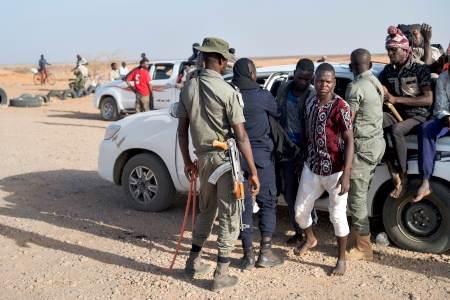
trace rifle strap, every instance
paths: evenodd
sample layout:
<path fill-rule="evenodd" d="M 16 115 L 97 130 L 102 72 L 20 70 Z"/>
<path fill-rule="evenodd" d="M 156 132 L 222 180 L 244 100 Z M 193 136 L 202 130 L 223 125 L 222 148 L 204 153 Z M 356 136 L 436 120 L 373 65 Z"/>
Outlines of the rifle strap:
<path fill-rule="evenodd" d="M 199 92 L 200 105 L 205 109 L 206 117 L 207 115 L 207 120 L 211 128 L 213 128 L 216 134 L 218 139 L 220 142 L 224 142 L 225 140 L 224 136 L 217 130 L 217 128 L 212 121 L 210 117 L 203 98 L 204 97 L 203 92 L 203 90 L 198 76 L 196 79 L 196 81 L 198 86 Z"/>
<path fill-rule="evenodd" d="M 384 100 L 382 95 L 383 95 L 380 89 L 376 84 L 371 78 L 367 76 L 363 76 L 362 78 L 367 80 L 372 83 L 374 87 L 379 95 L 381 100 L 381 103 L 384 104 Z"/>

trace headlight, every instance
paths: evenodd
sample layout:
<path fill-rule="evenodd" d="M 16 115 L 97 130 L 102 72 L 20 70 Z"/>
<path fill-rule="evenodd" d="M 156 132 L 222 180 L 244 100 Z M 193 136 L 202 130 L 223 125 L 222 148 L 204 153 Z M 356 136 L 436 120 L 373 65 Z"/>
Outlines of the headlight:
<path fill-rule="evenodd" d="M 121 128 L 121 126 L 119 125 L 112 124 L 107 127 L 104 137 L 104 140 L 108 140 L 112 138 Z"/>

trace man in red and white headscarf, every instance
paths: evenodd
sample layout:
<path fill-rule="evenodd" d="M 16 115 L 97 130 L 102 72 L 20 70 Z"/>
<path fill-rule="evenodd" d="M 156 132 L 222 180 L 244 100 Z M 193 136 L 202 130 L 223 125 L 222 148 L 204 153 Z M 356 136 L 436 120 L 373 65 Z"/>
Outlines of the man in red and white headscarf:
<path fill-rule="evenodd" d="M 384 100 L 394 105 L 403 120 L 401 121 L 397 119 L 390 113 L 385 112 L 383 116 L 383 127 L 387 133 L 391 135 L 392 145 L 395 150 L 395 155 L 390 155 L 388 164 L 395 187 L 390 196 L 394 198 L 402 198 L 408 186 L 407 167 L 407 151 L 405 137 L 413 128 L 426 121 L 430 115 L 430 111 L 433 99 L 430 70 L 427 65 L 420 64 L 414 61 L 411 48 L 408 40 L 402 32 L 402 31 L 394 26 L 388 27 L 388 34 L 385 45 L 391 63 L 385 67 L 381 80 L 385 90 Z M 392 151 L 386 151 L 387 154 Z"/>

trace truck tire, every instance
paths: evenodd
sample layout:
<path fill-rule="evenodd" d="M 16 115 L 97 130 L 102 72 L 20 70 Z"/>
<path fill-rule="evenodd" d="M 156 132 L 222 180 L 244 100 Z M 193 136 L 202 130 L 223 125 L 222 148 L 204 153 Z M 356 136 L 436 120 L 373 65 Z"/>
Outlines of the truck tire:
<path fill-rule="evenodd" d="M 58 90 L 51 90 L 47 95 L 48 98 L 51 99 L 51 97 L 57 97 L 60 101 L 62 98 L 62 96 Z"/>
<path fill-rule="evenodd" d="M 70 95 L 72 98 L 73 99 L 77 98 L 77 93 L 72 89 L 68 89 L 64 91 L 62 95 L 61 100 L 66 100 L 68 95 Z"/>
<path fill-rule="evenodd" d="M 78 99 L 79 98 L 89 95 L 89 92 L 84 88 L 80 88 L 76 90 L 77 94 Z"/>
<path fill-rule="evenodd" d="M 5 91 L 1 88 L 0 89 L 0 105 L 7 105 L 8 101 L 7 95 Z"/>
<path fill-rule="evenodd" d="M 414 179 L 410 181 L 409 188 L 405 193 L 403 197 L 396 199 L 389 196 L 386 200 L 383 209 L 383 220 L 384 226 L 391 240 L 398 246 L 405 249 L 419 252 L 430 253 L 440 253 L 450 249 L 450 187 L 440 182 L 430 181 L 430 186 L 433 191 L 429 196 L 425 197 L 419 202 L 412 204 L 409 200 L 416 195 L 421 183 L 421 179 Z"/>
<path fill-rule="evenodd" d="M 106 97 L 101 101 L 100 106 L 100 110 L 102 118 L 107 121 L 115 121 L 119 119 L 119 114 L 117 109 L 117 105 L 115 99 L 111 97 Z"/>
<path fill-rule="evenodd" d="M 34 97 L 40 99 L 44 102 L 47 103 L 49 102 L 49 98 L 45 95 L 41 94 L 39 94 Z"/>
<path fill-rule="evenodd" d="M 175 188 L 169 173 L 165 164 L 156 154 L 144 153 L 132 157 L 126 164 L 123 170 L 122 177 L 122 184 L 126 199 L 131 206 L 138 210 L 153 212 L 157 212 L 165 210 L 173 203 L 175 196 Z"/>
<path fill-rule="evenodd" d="M 13 98 L 11 99 L 10 100 L 10 106 L 17 107 L 40 107 L 41 105 L 41 100 L 36 98 L 26 98 L 22 99 L 18 98 Z"/>
<path fill-rule="evenodd" d="M 89 88 L 87 90 L 89 94 L 91 93 L 95 93 L 96 89 L 96 86 L 89 86 Z"/>
<path fill-rule="evenodd" d="M 30 94 L 28 93 L 24 93 L 26 94 L 23 94 L 19 97 L 17 98 L 22 98 L 23 99 L 28 98 L 32 98 L 34 97 Z"/>

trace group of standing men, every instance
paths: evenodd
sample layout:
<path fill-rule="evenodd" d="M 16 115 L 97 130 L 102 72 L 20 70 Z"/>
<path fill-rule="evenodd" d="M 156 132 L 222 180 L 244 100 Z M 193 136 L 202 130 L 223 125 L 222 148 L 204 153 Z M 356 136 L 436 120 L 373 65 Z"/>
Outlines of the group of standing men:
<path fill-rule="evenodd" d="M 395 157 L 390 161 L 395 189 L 391 192 L 391 197 L 401 197 L 406 184 L 402 172 L 406 172 L 406 150 L 404 136 L 415 126 L 425 121 L 432 101 L 429 67 L 412 61 L 412 53 L 400 30 L 389 28 L 385 45 L 391 62 L 385 69 L 382 79 L 384 87 L 372 73 L 370 53 L 365 48 L 352 51 L 350 67 L 355 79 L 346 89 L 345 101 L 333 92 L 336 82 L 333 67 L 327 63 L 320 64 L 314 74 L 314 63 L 308 59 L 298 61 L 293 80 L 280 86 L 276 99 L 256 83 L 256 69 L 252 61 L 244 58 L 237 61 L 233 69 L 233 84 L 226 83 L 221 77 L 232 55 L 227 42 L 217 38 L 205 38 L 202 45 L 194 46 L 201 54 L 205 70 L 185 85 L 180 94 L 178 136 L 187 178 L 194 171 L 198 172 L 201 184 L 200 211 L 194 228 L 192 246 L 185 268 L 185 276 L 190 278 L 211 272 L 213 267 L 201 261 L 201 250 L 211 232 L 216 215 L 219 219 L 218 258 L 211 290 L 216 291 L 236 285 L 239 278 L 228 273 L 231 252 L 237 239 L 241 239 L 244 252 L 241 267 L 248 270 L 258 267 L 277 267 L 285 262 L 271 251 L 271 242 L 276 222 L 277 191 L 275 184 L 274 148 L 268 116 L 277 119 L 284 130 L 285 137 L 302 150 L 299 156 L 283 164 L 286 202 L 295 233 L 287 242 L 295 246 L 294 253 L 300 257 L 318 243 L 311 227 L 318 221 L 313 204 L 324 191 L 328 191 L 330 200 L 329 210 L 338 244 L 338 260 L 330 275 L 343 276 L 346 271 L 346 260 L 372 260 L 373 256 L 367 207 L 367 192 L 376 167 L 383 157 L 386 145 L 384 134 L 390 134 L 398 163 L 395 167 Z M 436 94 L 435 119 L 423 123 L 419 130 L 419 169 L 425 181 L 414 202 L 431 192 L 427 183 L 432 173 L 436 139 L 450 133 L 450 84 L 447 71 L 439 76 Z M 208 182 L 209 177 L 217 167 L 229 160 L 226 152 L 213 146 L 213 141 L 233 137 L 244 159 L 242 166 L 245 177 L 245 209 L 242 216 L 242 222 L 251 226 L 240 231 L 238 212 L 229 172 L 219 178 L 216 185 Z M 259 207 L 260 250 L 256 261 L 253 241 L 252 219 L 253 197 Z M 404 121 L 394 118 L 390 112 L 383 112 L 383 105 L 386 101 L 397 106 Z M 189 154 L 189 129 L 198 160 L 197 166 L 193 163 Z M 352 227 L 348 225 L 346 214 L 347 201 L 352 215 Z M 303 241 L 302 229 L 306 237 Z"/>

